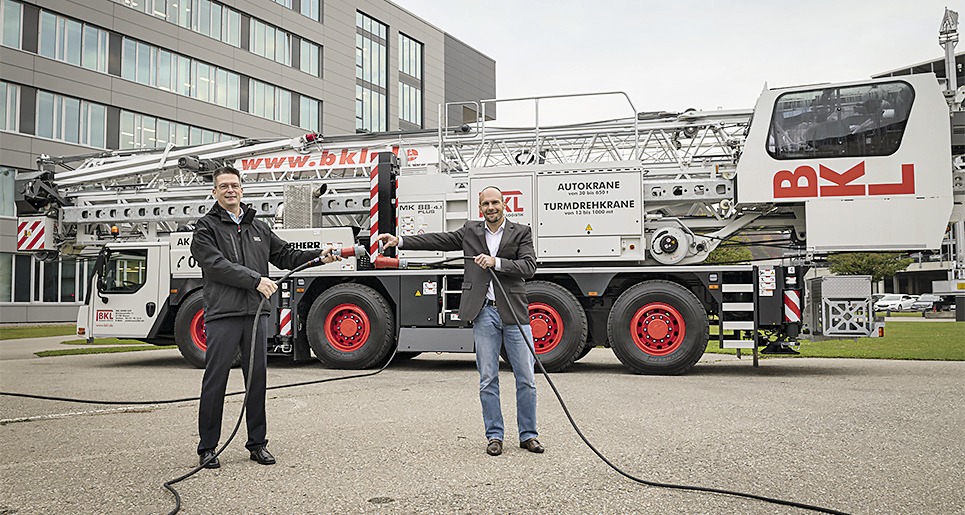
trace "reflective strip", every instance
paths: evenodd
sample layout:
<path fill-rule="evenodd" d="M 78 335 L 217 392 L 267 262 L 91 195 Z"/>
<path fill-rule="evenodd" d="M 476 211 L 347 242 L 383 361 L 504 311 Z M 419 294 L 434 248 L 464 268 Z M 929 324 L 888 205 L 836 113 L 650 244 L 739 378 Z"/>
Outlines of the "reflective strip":
<path fill-rule="evenodd" d="M 378 167 L 378 163 L 371 169 L 370 180 L 370 246 L 369 250 L 370 258 L 374 261 L 376 255 L 378 251 L 378 245 L 377 238 L 379 233 L 378 218 Z"/>
<path fill-rule="evenodd" d="M 786 290 L 784 293 L 784 322 L 801 322 L 800 292 L 797 290 Z"/>
<path fill-rule="evenodd" d="M 291 336 L 292 332 L 292 310 L 288 308 L 281 309 L 280 325 L 279 323 L 280 329 L 279 334 L 283 336 Z"/>
<path fill-rule="evenodd" d="M 45 250 L 45 245 L 43 239 L 45 233 L 45 229 L 41 221 L 37 220 L 28 224 L 28 222 L 20 222 L 18 225 L 18 237 L 17 250 L 21 251 L 30 250 Z"/>

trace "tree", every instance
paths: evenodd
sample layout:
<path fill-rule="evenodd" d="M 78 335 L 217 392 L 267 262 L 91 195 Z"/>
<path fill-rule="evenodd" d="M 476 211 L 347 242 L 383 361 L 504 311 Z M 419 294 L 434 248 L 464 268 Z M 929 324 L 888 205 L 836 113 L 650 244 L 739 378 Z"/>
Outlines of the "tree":
<path fill-rule="evenodd" d="M 845 253 L 828 255 L 829 268 L 832 273 L 840 275 L 872 275 L 872 282 L 877 282 L 885 278 L 894 276 L 898 272 L 905 269 L 914 260 L 910 258 L 903 258 L 900 253 Z"/>
<path fill-rule="evenodd" d="M 748 238 L 741 236 L 722 243 L 708 255 L 704 262 L 706 264 L 733 264 L 750 262 L 753 258 L 750 248 L 748 246 Z"/>

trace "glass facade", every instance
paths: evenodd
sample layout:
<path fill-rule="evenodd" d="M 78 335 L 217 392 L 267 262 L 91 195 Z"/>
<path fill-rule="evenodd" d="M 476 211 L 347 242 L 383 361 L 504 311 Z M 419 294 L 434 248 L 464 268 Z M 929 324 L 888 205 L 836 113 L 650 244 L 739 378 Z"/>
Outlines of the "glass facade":
<path fill-rule="evenodd" d="M 317 77 L 321 77 L 321 57 L 322 51 L 320 46 L 303 38 L 300 43 L 300 63 L 299 67 L 301 71 Z"/>
<path fill-rule="evenodd" d="M 399 111 L 400 127 L 414 129 L 423 128 L 423 45 L 417 41 L 401 33 L 399 33 Z"/>
<path fill-rule="evenodd" d="M 114 0 L 115 2 L 164 20 L 204 35 L 221 41 L 235 47 L 241 47 L 241 12 L 217 2 L 209 0 Z"/>
<path fill-rule="evenodd" d="M 41 261 L 28 254 L 0 253 L 0 302 L 29 303 L 82 303 L 85 297 L 89 280 L 93 272 L 93 263 L 88 260 L 71 257 L 63 257 L 51 262 Z"/>
<path fill-rule="evenodd" d="M 236 73 L 129 38 L 123 38 L 121 58 L 121 77 L 136 82 L 232 109 L 240 110 L 240 76 Z"/>
<path fill-rule="evenodd" d="M 288 32 L 256 19 L 252 17 L 251 21 L 249 41 L 249 50 L 253 53 L 285 65 L 291 66 L 291 36 Z"/>
<path fill-rule="evenodd" d="M 48 11 L 42 11 L 40 15 L 40 29 L 38 53 L 42 56 L 101 72 L 106 74 L 108 63 L 108 32 L 100 28 L 57 15 Z"/>
<path fill-rule="evenodd" d="M 119 149 L 163 148 L 169 143 L 179 146 L 197 145 L 233 139 L 233 136 L 165 119 L 122 110 L 120 114 L 120 130 Z"/>
<path fill-rule="evenodd" d="M 356 12 L 356 132 L 383 132 L 387 130 L 388 98 L 387 80 L 388 76 L 387 63 L 388 50 L 387 35 L 387 26 L 360 12 Z"/>
<path fill-rule="evenodd" d="M 0 22 L 3 22 L 0 26 L 0 43 L 4 46 L 20 49 L 21 47 L 22 15 L 22 4 L 13 0 L 0 0 Z"/>
<path fill-rule="evenodd" d="M 36 136 L 43 137 L 98 148 L 106 148 L 106 106 L 74 98 L 44 91 L 37 91 Z"/>
<path fill-rule="evenodd" d="M 19 86 L 4 82 L 0 82 L 0 130 L 19 131 Z"/>

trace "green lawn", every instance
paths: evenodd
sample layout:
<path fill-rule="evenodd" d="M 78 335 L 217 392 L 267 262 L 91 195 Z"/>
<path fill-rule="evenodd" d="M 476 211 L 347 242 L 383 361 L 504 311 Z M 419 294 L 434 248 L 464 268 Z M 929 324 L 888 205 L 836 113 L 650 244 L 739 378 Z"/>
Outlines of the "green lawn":
<path fill-rule="evenodd" d="M 804 340 L 799 348 L 800 356 L 774 355 L 762 355 L 761 358 L 807 357 L 891 359 L 942 360 L 965 361 L 965 322 L 941 322 L 937 321 L 917 322 L 897 322 L 887 321 L 885 329 L 885 336 L 881 338 L 838 339 L 813 342 Z M 707 353 L 736 354 L 735 349 L 720 349 L 716 340 L 712 339 L 707 348 Z M 743 353 L 750 355 L 750 349 L 744 349 Z"/>
<path fill-rule="evenodd" d="M 109 353 L 145 351 L 164 349 L 173 349 L 178 347 L 176 345 L 162 346 L 157 346 L 149 344 L 144 344 L 136 346 L 125 346 L 121 347 L 113 346 L 100 347 L 78 348 L 44 351 L 33 353 L 40 357 L 90 354 Z"/>
<path fill-rule="evenodd" d="M 28 338 L 36 338 L 54 336 L 61 336 L 74 335 L 77 327 L 73 324 L 64 324 L 62 325 L 28 326 L 0 326 L 0 340 L 4 340 Z"/>

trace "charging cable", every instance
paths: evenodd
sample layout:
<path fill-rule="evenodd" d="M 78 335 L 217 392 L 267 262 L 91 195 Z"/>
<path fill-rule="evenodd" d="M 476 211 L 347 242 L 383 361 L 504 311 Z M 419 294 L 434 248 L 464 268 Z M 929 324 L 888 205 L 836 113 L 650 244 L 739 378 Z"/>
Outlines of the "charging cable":
<path fill-rule="evenodd" d="M 534 349 L 533 342 L 527 339 L 521 323 L 515 312 L 510 310 L 520 333 L 542 374 L 553 391 L 569 422 L 577 434 L 590 450 L 594 452 L 601 460 L 619 474 L 637 483 L 655 487 L 722 494 L 741 497 L 829 514 L 844 514 L 844 512 L 812 505 L 763 496 L 716 488 L 665 483 L 645 480 L 634 476 L 622 470 L 605 457 L 584 435 L 573 418 L 560 393 L 536 354 Z M 494 284 L 508 305 L 510 304 L 509 299 L 493 268 L 488 268 Z"/>

